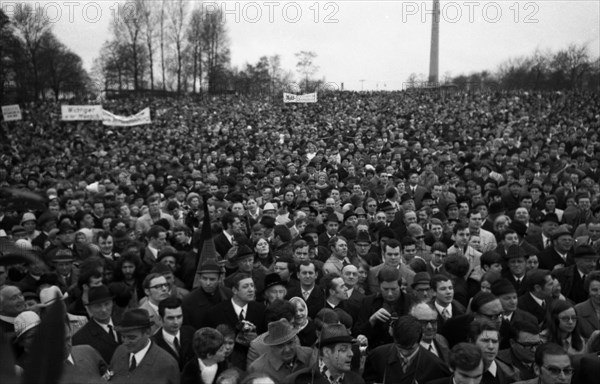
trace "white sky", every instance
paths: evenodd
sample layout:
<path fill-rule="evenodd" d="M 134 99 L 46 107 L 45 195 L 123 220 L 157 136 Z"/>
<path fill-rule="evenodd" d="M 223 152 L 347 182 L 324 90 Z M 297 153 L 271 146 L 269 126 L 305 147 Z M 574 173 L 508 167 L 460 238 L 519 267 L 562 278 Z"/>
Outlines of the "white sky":
<path fill-rule="evenodd" d="M 344 89 L 399 89 L 412 72 L 427 75 L 429 66 L 429 51 L 432 1 L 351 1 L 267 1 L 220 1 L 208 2 L 227 9 L 226 21 L 230 39 L 232 65 L 242 67 L 246 62 L 255 63 L 260 56 L 280 54 L 283 68 L 295 70 L 296 59 L 294 53 L 304 50 L 317 52 L 318 77 L 337 84 L 344 83 Z M 537 48 L 556 51 L 571 43 L 587 44 L 593 58 L 600 56 L 600 2 L 596 0 L 540 1 L 499 0 L 493 1 L 466 1 L 442 1 L 442 15 L 440 29 L 440 80 L 447 72 L 453 76 L 484 70 L 494 71 L 507 58 L 531 54 Z M 86 69 L 90 69 L 104 41 L 110 38 L 109 25 L 117 0 L 76 1 L 60 1 L 27 1 L 40 6 L 54 23 L 53 30 L 60 40 L 83 58 Z M 0 0 L 1 7 L 8 15 L 14 2 Z M 192 1 L 191 7 L 199 6 L 200 2 Z"/>

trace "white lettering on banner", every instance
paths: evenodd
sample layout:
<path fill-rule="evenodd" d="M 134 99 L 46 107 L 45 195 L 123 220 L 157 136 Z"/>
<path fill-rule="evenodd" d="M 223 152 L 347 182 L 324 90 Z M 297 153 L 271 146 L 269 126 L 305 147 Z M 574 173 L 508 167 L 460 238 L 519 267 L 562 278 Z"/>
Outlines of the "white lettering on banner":
<path fill-rule="evenodd" d="M 102 120 L 102 105 L 61 105 L 61 121 L 72 121 L 95 120 Z"/>
<path fill-rule="evenodd" d="M 298 95 L 287 93 L 282 94 L 284 95 L 283 99 L 284 103 L 316 103 L 317 101 L 317 94 L 316 92 L 314 93 L 306 94 L 302 95 Z"/>
<path fill-rule="evenodd" d="M 109 126 L 113 126 L 128 127 L 147 124 L 151 124 L 150 108 L 146 108 L 135 115 L 131 116 L 121 116 L 113 114 L 109 111 L 103 110 L 103 125 Z"/>
<path fill-rule="evenodd" d="M 22 120 L 22 114 L 20 108 L 21 107 L 17 104 L 13 105 L 6 105 L 1 107 L 2 111 L 3 119 L 5 121 L 15 121 Z"/>

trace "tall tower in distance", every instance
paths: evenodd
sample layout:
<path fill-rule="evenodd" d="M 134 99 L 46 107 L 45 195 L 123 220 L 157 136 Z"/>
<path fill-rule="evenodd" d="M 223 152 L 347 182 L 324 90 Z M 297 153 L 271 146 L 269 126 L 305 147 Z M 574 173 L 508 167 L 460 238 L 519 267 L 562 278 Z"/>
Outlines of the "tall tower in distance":
<path fill-rule="evenodd" d="M 432 83 L 437 84 L 439 81 L 439 34 L 440 12 L 440 0 L 433 0 L 432 22 L 431 35 L 430 58 L 429 76 L 428 80 L 430 84 Z"/>

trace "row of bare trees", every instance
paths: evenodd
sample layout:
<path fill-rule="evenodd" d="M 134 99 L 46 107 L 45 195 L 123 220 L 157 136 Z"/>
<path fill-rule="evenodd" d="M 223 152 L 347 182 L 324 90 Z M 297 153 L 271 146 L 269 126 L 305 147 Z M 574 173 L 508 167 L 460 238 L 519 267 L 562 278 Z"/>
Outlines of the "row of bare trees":
<path fill-rule="evenodd" d="M 52 31 L 51 24 L 47 18 L 36 10 L 29 4 L 16 4 L 10 18 L 0 9 L 0 100 L 3 104 L 7 102 L 36 100 L 51 97 L 57 99 L 62 96 L 85 94 L 89 87 L 91 81 L 83 67 L 81 58 L 59 41 Z"/>
<path fill-rule="evenodd" d="M 191 8 L 193 4 L 185 0 L 171 0 L 151 1 L 137 0 L 119 5 L 119 10 L 113 14 L 111 29 L 112 38 L 103 45 L 99 56 L 95 61 L 93 71 L 95 78 L 99 79 L 105 89 L 160 90 L 182 92 L 197 92 L 203 83 L 209 83 L 228 67 L 230 56 L 227 32 L 223 16 L 218 9 L 207 11 L 202 5 Z"/>

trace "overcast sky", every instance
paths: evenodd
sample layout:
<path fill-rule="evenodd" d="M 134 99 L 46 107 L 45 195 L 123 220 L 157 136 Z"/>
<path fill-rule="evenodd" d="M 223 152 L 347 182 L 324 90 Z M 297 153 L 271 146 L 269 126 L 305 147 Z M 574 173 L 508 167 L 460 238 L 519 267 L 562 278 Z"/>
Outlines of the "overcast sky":
<path fill-rule="evenodd" d="M 428 74 L 432 1 L 295 1 L 265 1 L 252 2 L 215 1 L 207 2 L 227 10 L 226 21 L 230 39 L 232 65 L 242 67 L 246 62 L 255 63 L 260 56 L 280 54 L 284 68 L 295 70 L 296 59 L 294 53 L 304 50 L 317 53 L 318 76 L 349 89 L 400 89 L 411 73 Z M 596 58 L 600 53 L 600 4 L 599 0 L 537 1 L 443 1 L 440 28 L 440 80 L 447 72 L 453 76 L 484 70 L 496 71 L 499 64 L 509 58 L 531 54 L 536 48 L 556 51 L 572 43 L 588 45 L 590 54 Z M 53 29 L 60 40 L 83 58 L 86 69 L 90 69 L 104 41 L 110 38 L 109 25 L 117 0 L 78 1 L 37 1 L 54 23 Z M 9 11 L 12 2 L 1 0 L 2 8 Z M 199 6 L 199 2 L 192 1 L 190 7 Z"/>

